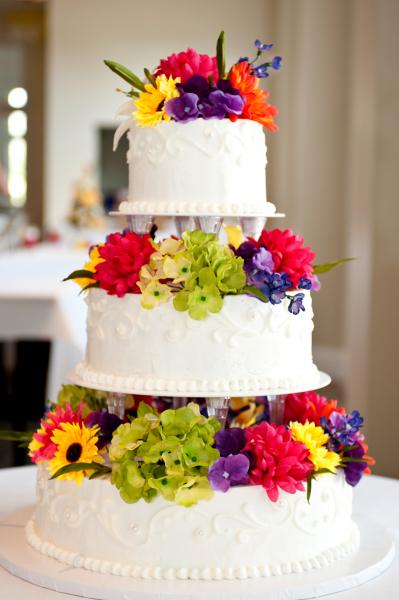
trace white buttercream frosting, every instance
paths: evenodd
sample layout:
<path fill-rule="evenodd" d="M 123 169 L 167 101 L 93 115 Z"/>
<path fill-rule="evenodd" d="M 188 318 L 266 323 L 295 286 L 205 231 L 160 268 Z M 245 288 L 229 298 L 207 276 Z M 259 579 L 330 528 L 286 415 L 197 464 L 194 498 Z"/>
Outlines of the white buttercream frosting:
<path fill-rule="evenodd" d="M 149 504 L 142 500 L 134 504 L 126 504 L 120 498 L 117 490 L 106 480 L 85 481 L 80 487 L 71 481 L 50 480 L 46 467 L 42 465 L 39 470 L 37 488 L 37 504 L 34 517 L 27 525 L 27 539 L 35 549 L 64 563 L 98 572 L 140 578 L 173 579 L 245 579 L 300 572 L 323 567 L 340 558 L 344 558 L 357 548 L 359 539 L 358 528 L 351 519 L 352 489 L 345 482 L 342 472 L 337 475 L 322 475 L 314 482 L 309 504 L 303 491 L 292 495 L 281 491 L 277 503 L 272 503 L 261 486 L 243 486 L 231 488 L 227 494 L 217 493 L 210 502 L 202 501 L 189 508 L 174 505 L 159 497 Z"/>
<path fill-rule="evenodd" d="M 266 201 L 266 143 L 262 125 L 246 119 L 231 122 L 227 119 L 198 119 L 188 123 L 162 122 L 153 127 L 142 128 L 131 122 L 129 132 L 130 148 L 128 153 L 129 171 L 129 199 L 120 206 L 120 211 L 124 213 L 161 215 L 257 215 L 268 216 L 275 213 L 275 206 Z"/>
<path fill-rule="evenodd" d="M 246 295 L 226 296 L 221 311 L 201 321 L 194 320 L 185 312 L 176 311 L 171 301 L 150 310 L 141 307 L 141 294 L 128 294 L 121 298 L 109 295 L 101 289 L 93 289 L 88 292 L 87 347 L 85 360 L 76 367 L 75 376 L 82 385 L 124 392 L 147 393 L 166 395 L 183 394 L 204 396 L 208 393 L 228 395 L 245 392 L 262 395 L 268 391 L 308 389 L 316 388 L 319 383 L 319 373 L 312 359 L 312 344 L 313 316 L 310 293 L 305 291 L 304 310 L 295 316 L 288 311 L 288 299 L 275 306 Z"/>

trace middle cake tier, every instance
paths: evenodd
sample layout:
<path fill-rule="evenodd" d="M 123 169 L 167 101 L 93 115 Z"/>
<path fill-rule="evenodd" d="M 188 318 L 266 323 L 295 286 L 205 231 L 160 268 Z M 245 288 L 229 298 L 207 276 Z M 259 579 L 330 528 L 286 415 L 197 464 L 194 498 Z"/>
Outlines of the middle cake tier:
<path fill-rule="evenodd" d="M 312 359 L 313 312 L 310 292 L 304 292 L 304 310 L 295 316 L 287 310 L 288 298 L 277 305 L 262 302 L 248 295 L 226 296 L 221 311 L 216 314 L 209 314 L 205 320 L 195 321 L 185 312 L 176 311 L 172 302 L 163 304 L 150 311 L 141 306 L 141 295 L 129 293 L 122 298 L 109 295 L 102 289 L 91 289 L 87 295 L 88 312 L 87 321 L 87 346 L 85 359 L 76 368 L 70 378 L 76 383 L 89 387 L 111 391 L 171 396 L 180 395 L 197 396 L 264 395 L 268 393 L 285 393 L 321 387 L 321 375 Z"/>

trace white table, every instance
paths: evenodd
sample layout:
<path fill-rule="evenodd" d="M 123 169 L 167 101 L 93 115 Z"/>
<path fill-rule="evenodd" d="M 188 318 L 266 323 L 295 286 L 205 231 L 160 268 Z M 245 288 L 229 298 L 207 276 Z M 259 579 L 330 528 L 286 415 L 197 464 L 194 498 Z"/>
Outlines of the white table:
<path fill-rule="evenodd" d="M 0 254 L 0 340 L 48 340 L 52 342 L 47 388 L 47 399 L 55 401 L 60 387 L 65 380 L 65 376 L 82 357 L 85 349 L 86 335 L 85 323 L 86 315 L 86 305 L 79 293 L 79 287 L 72 282 L 62 283 L 62 279 L 72 271 L 82 267 L 87 260 L 87 251 L 71 249 L 57 244 L 42 244 L 30 249 L 21 249 Z"/>
<path fill-rule="evenodd" d="M 365 476 L 355 491 L 355 512 L 368 515 L 387 529 L 394 535 L 398 550 L 399 548 L 399 481 L 375 476 Z M 34 502 L 35 467 L 20 467 L 18 468 L 0 470 L 0 526 L 3 519 L 7 514 Z M 397 600 L 399 597 L 399 549 L 389 569 L 378 578 L 362 586 L 349 591 L 327 596 L 332 600 Z M 78 597 L 52 591 L 34 586 L 13 576 L 4 570 L 0 568 L 0 597 L 5 600 L 64 600 Z"/>

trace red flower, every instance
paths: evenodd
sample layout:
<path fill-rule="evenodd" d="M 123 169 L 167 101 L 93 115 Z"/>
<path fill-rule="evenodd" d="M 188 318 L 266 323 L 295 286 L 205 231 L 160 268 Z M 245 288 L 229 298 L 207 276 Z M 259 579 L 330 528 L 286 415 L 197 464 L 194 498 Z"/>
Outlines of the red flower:
<path fill-rule="evenodd" d="M 283 230 L 276 229 L 268 231 L 263 230 L 258 241 L 258 246 L 264 246 L 272 255 L 275 271 L 281 274 L 286 272 L 293 284 L 291 289 L 297 288 L 299 280 L 303 278 L 311 279 L 313 274 L 313 269 L 312 262 L 316 256 L 312 251 L 310 247 L 303 247 L 304 239 L 301 237 L 293 234 L 291 229 Z"/>
<path fill-rule="evenodd" d="M 150 236 L 146 234 L 142 236 L 130 231 L 123 234 L 115 233 L 108 236 L 105 244 L 99 248 L 99 255 L 105 260 L 96 266 L 96 271 L 93 277 L 99 283 L 101 288 L 107 290 L 108 294 L 122 297 L 127 293 L 142 293 L 137 284 L 139 277 L 139 273 L 142 266 L 149 263 L 150 256 L 155 250 L 150 241 Z"/>
<path fill-rule="evenodd" d="M 63 423 L 74 423 L 82 425 L 83 421 L 82 412 L 82 404 L 75 413 L 68 402 L 64 410 L 58 405 L 54 411 L 48 411 L 45 416 L 41 421 L 41 425 L 37 432 L 33 434 L 33 439 L 29 446 L 29 454 L 33 462 L 39 462 L 52 459 L 57 449 L 57 445 L 51 440 L 55 429 L 59 429 Z"/>
<path fill-rule="evenodd" d="M 285 403 L 284 422 L 288 423 L 292 421 L 297 421 L 303 424 L 307 421 L 312 422 L 319 426 L 321 417 L 325 417 L 328 419 L 333 412 L 337 412 L 344 415 L 346 410 L 342 407 L 337 408 L 337 400 L 330 400 L 313 392 L 304 392 L 302 393 L 287 395 Z"/>
<path fill-rule="evenodd" d="M 243 118 L 256 121 L 260 123 L 272 132 L 278 129 L 274 122 L 274 118 L 278 113 L 277 109 L 274 105 L 268 104 L 267 99 L 269 95 L 268 92 L 264 91 L 259 88 L 259 79 L 251 74 L 252 68 L 246 60 L 232 66 L 230 73 L 229 79 L 233 87 L 238 89 L 245 102 L 243 110 L 240 116 L 229 114 L 230 120 L 234 121 L 238 118 Z"/>
<path fill-rule="evenodd" d="M 304 444 L 292 440 L 290 431 L 282 425 L 274 426 L 264 421 L 259 425 L 246 429 L 247 443 L 244 450 L 250 450 L 254 457 L 249 475 L 250 482 L 255 485 L 262 485 L 271 501 L 278 501 L 279 488 L 288 493 L 294 493 L 298 490 L 304 491 L 303 482 L 313 470 L 313 466 L 308 457 L 309 453 Z"/>
<path fill-rule="evenodd" d="M 196 74 L 203 76 L 207 79 L 211 75 L 215 83 L 219 78 L 216 57 L 211 57 L 204 54 L 200 54 L 195 50 L 190 48 L 185 52 L 175 53 L 160 61 L 160 63 L 155 72 L 156 76 L 164 74 L 168 77 L 181 78 L 181 83 L 185 83 L 189 78 Z"/>

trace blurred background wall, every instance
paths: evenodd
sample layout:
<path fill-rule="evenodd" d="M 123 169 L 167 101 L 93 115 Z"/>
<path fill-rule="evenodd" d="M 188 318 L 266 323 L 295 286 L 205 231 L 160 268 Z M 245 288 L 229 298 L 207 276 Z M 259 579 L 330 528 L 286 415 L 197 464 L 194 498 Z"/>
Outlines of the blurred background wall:
<path fill-rule="evenodd" d="M 399 417 L 399 398 L 395 378 L 398 361 L 399 323 L 395 310 L 399 287 L 399 255 L 397 240 L 399 209 L 397 197 L 399 186 L 399 80 L 397 66 L 399 51 L 399 2 L 395 0 L 247 0 L 203 0 L 199 5 L 181 0 L 142 2 L 131 0 L 53 0 L 40 3 L 44 27 L 44 77 L 45 98 L 31 118 L 45 135 L 44 155 L 38 137 L 36 159 L 41 159 L 45 195 L 28 196 L 27 207 L 32 220 L 58 229 L 70 207 L 73 184 L 89 165 L 98 177 L 100 128 L 115 127 L 114 115 L 124 98 L 114 90 L 121 82 L 101 63 L 104 58 L 115 59 L 140 74 L 143 67 L 154 68 L 162 56 L 191 46 L 202 52 L 212 53 L 219 30 L 226 31 L 228 63 L 250 52 L 255 38 L 276 42 L 275 52 L 283 56 L 283 70 L 266 81 L 273 102 L 279 107 L 279 133 L 268 135 L 268 198 L 288 217 L 268 225 L 293 228 L 316 249 L 320 263 L 347 256 L 357 257 L 354 262 L 323 277 L 323 291 L 315 296 L 316 327 L 314 334 L 315 361 L 333 377 L 334 384 L 326 393 L 336 396 L 351 409 L 358 408 L 366 416 L 368 441 L 377 460 L 376 473 L 399 477 L 399 461 L 396 428 Z M 38 9 L 38 3 L 15 2 L 10 4 Z M 40 65 L 36 67 L 40 80 Z"/>

